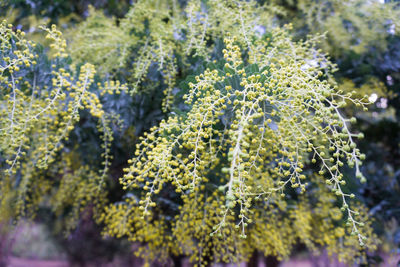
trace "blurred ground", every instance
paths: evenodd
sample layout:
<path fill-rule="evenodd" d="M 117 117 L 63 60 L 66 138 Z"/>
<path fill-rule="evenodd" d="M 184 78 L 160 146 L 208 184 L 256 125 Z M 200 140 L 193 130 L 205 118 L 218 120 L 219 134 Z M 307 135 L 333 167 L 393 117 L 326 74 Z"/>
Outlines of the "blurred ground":
<path fill-rule="evenodd" d="M 63 261 L 51 260 L 42 260 L 26 259 L 14 257 L 10 257 L 8 266 L 11 267 L 68 267 L 68 266 L 67 262 Z"/>
<path fill-rule="evenodd" d="M 8 258 L 8 262 L 7 267 L 69 267 L 66 255 L 62 248 L 57 246 L 57 242 L 53 238 L 44 225 L 35 223 L 20 222 L 13 234 L 13 238 L 11 254 Z M 325 252 L 322 255 L 313 257 L 307 254 L 300 254 L 295 258 L 283 262 L 278 266 L 283 267 L 348 267 L 336 261 L 330 262 Z M 132 257 L 128 260 L 117 256 L 112 262 L 105 264 L 94 264 L 84 265 L 88 267 L 138 267 L 142 266 L 141 261 Z M 397 267 L 397 264 L 400 260 L 400 255 L 382 255 L 384 262 L 376 267 Z M 212 267 L 233 267 L 238 265 L 230 265 L 216 264 Z M 191 266 L 186 259 L 181 267 L 189 267 Z M 265 267 L 264 263 L 260 263 L 258 267 Z M 247 267 L 244 263 L 237 267 Z"/>
<path fill-rule="evenodd" d="M 48 260 L 41 260 L 25 259 L 14 257 L 10 257 L 10 261 L 8 267 L 68 267 L 68 263 L 66 261 Z M 312 263 L 310 261 L 302 260 L 292 260 L 281 264 L 280 267 L 313 267 Z M 106 265 L 102 265 L 102 267 L 108 267 L 115 266 L 124 267 L 116 264 L 119 264 L 116 262 L 111 263 Z M 264 267 L 265 266 L 260 264 L 260 267 Z M 189 265 L 185 266 L 183 267 L 189 267 Z M 137 266 L 131 266 L 134 267 L 139 267 Z M 242 264 L 242 266 L 246 265 Z M 226 265 L 226 267 L 230 266 Z"/>
<path fill-rule="evenodd" d="M 43 260 L 25 259 L 14 257 L 10 257 L 8 267 L 68 267 L 68 263 L 66 261 L 48 260 Z M 334 263 L 325 262 L 325 263 L 320 262 L 315 265 L 315 262 L 311 262 L 311 260 L 290 260 L 280 264 L 280 267 L 344 267 L 345 265 Z M 397 267 L 397 263 L 400 259 L 400 256 L 397 255 L 386 259 L 385 262 L 378 266 L 385 267 Z M 126 265 L 120 265 L 119 261 L 115 261 L 108 264 L 100 265 L 96 265 L 96 267 L 129 267 Z M 213 267 L 218 267 L 222 266 L 227 267 L 232 267 L 235 265 L 217 265 Z M 183 267 L 189 267 L 190 265 L 183 264 Z M 260 264 L 259 267 L 265 267 L 265 264 Z M 239 266 L 241 267 L 245 267 L 245 263 Z M 138 267 L 140 266 L 129 265 L 134 267 Z"/>

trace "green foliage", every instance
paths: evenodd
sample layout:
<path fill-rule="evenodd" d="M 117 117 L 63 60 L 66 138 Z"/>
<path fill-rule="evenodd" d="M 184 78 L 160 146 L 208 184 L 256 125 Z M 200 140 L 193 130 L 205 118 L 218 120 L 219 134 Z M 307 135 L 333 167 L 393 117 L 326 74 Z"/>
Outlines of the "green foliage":
<path fill-rule="evenodd" d="M 398 35 L 399 21 L 400 11 L 399 4 L 395 2 L 383 4 L 379 1 L 350 0 L 342 1 L 331 0 L 311 1 L 306 0 L 292 1 L 286 1 L 292 3 L 286 6 L 285 1 L 277 0 L 276 4 L 288 7 L 286 14 L 288 19 L 293 23 L 293 16 L 298 17 L 295 24 L 298 29 L 303 28 L 312 33 L 326 33 L 327 37 L 323 44 L 324 48 L 334 56 L 343 55 L 344 51 L 352 51 L 358 53 L 366 53 L 370 47 L 381 49 L 387 48 L 387 38 L 392 35 Z"/>
<path fill-rule="evenodd" d="M 119 23 L 121 27 L 115 28 L 112 17 L 108 22 L 98 12 L 94 14 L 93 9 L 90 18 L 73 31 L 72 46 L 72 54 L 82 62 L 102 63 L 99 67 L 110 73 L 116 67 L 115 63 L 128 63 L 123 70 L 123 77 L 130 82 L 133 93 L 149 88 L 148 83 L 151 78 L 149 74 L 152 65 L 155 63 L 165 85 L 164 111 L 169 107 L 172 99 L 172 91 L 180 71 L 186 72 L 191 66 L 190 58 L 198 56 L 208 60 L 216 48 L 228 33 L 237 37 L 239 42 L 246 46 L 250 46 L 252 41 L 262 35 L 256 25 L 272 25 L 272 16 L 270 11 L 273 7 L 269 5 L 258 6 L 255 1 L 208 1 L 204 4 L 199 1 L 189 1 L 185 7 L 175 0 L 167 1 L 138 1 Z M 105 28 L 110 28 L 106 32 L 111 35 L 108 39 L 102 38 L 102 41 L 92 45 L 93 33 L 97 26 L 96 33 L 103 32 Z M 104 65 L 101 60 L 110 54 L 117 57 L 108 58 Z M 127 57 L 132 57 L 134 62 L 127 62 Z M 111 51 L 110 45 L 119 47 Z M 131 50 L 131 54 L 126 54 L 126 49 Z M 99 19 L 103 23 L 96 23 Z"/>
<path fill-rule="evenodd" d="M 188 82 L 189 91 L 183 97 L 189 110 L 164 121 L 145 136 L 137 147 L 134 158 L 128 162 L 131 166 L 121 181 L 125 189 L 136 188 L 143 190 L 138 207 L 130 202 L 129 206 L 117 206 L 128 211 L 113 210 L 106 221 L 110 226 L 108 233 L 119 236 L 125 234 L 136 240 L 136 229 L 129 226 L 140 222 L 133 221 L 126 224 L 114 223 L 113 218 L 121 216 L 125 222 L 126 215 L 115 216 L 115 212 L 143 214 L 140 224 L 153 220 L 152 209 L 157 214 L 164 191 L 174 189 L 182 199 L 183 205 L 175 219 L 176 226 L 171 226 L 172 244 L 179 243 L 181 247 L 190 249 L 182 253 L 192 255 L 192 260 L 204 263 L 206 257 L 219 261 L 239 261 L 247 259 L 251 251 L 265 242 L 275 244 L 274 238 L 259 240 L 260 236 L 270 236 L 263 227 L 264 223 L 275 225 L 269 219 L 270 213 L 292 211 L 281 203 L 287 185 L 293 187 L 295 196 L 304 193 L 307 186 L 312 187 L 303 171 L 304 165 L 318 162 L 320 175 L 327 173 L 326 183 L 342 202 L 342 209 L 346 214 L 350 232 L 355 235 L 362 246 L 367 237 L 358 229 L 365 224 L 354 219 L 358 212 L 349 208 L 348 200 L 353 194 L 344 193 L 342 187 L 346 183 L 340 169 L 344 162 L 356 167 L 357 176 L 364 180 L 359 169 L 361 155 L 353 140 L 356 135 L 348 131 L 349 120 L 344 119 L 337 109 L 346 105 L 346 101 L 352 101 L 358 105 L 363 105 L 362 101 L 352 99 L 350 94 L 341 94 L 325 81 L 318 79 L 323 75 L 318 68 L 301 68 L 307 61 L 307 55 L 313 54 L 313 43 L 293 43 L 284 30 L 275 30 L 267 40 L 261 40 L 250 47 L 246 58 L 254 59 L 247 63 L 242 60 L 242 54 L 234 38 L 226 40 L 226 47 L 223 51 L 225 61 L 209 65 L 210 69 Z M 265 250 L 265 254 L 287 256 L 297 237 L 314 249 L 313 242 L 325 244 L 322 236 L 309 237 L 313 217 L 304 206 L 297 206 L 293 214 L 285 217 L 295 219 L 295 225 L 273 229 L 281 235 L 293 235 L 294 240 L 280 247 Z M 259 242 L 240 241 L 239 237 L 246 239 L 249 234 Z M 189 229 L 199 227 L 206 223 L 207 228 L 194 232 Z M 191 215 L 186 215 L 185 207 L 188 202 Z M 205 201 L 203 205 L 194 204 L 192 200 Z M 326 61 L 325 56 L 313 60 Z M 209 241 L 213 245 L 205 251 Z M 206 239 L 205 243 L 193 241 Z M 180 228 L 189 230 L 175 232 Z M 209 235 L 218 237 L 204 239 Z M 199 255 L 192 251 L 203 251 Z M 168 218 L 162 225 L 168 225 Z M 211 195 L 205 200 L 204 195 Z"/>
<path fill-rule="evenodd" d="M 108 18 L 103 15 L 101 11 L 95 11 L 93 7 L 89 6 L 89 17 L 70 33 L 74 40 L 69 47 L 72 58 L 76 62 L 89 62 L 97 66 L 100 73 L 111 73 L 114 68 L 114 70 L 124 66 L 128 55 L 128 48 L 133 42 L 132 38 L 120 27 L 116 26 L 112 18 Z"/>
<path fill-rule="evenodd" d="M 125 87 L 117 83 L 106 83 L 103 87 L 100 83 L 97 94 L 89 90 L 93 85 L 95 71 L 93 65 L 85 64 L 79 68 L 79 72 L 75 73 L 69 68 L 65 52 L 66 41 L 61 38 L 61 34 L 54 26 L 50 29 L 45 29 L 48 33 L 47 37 L 53 41 L 51 45 L 53 58 L 49 61 L 35 44 L 25 40 L 21 31 L 13 32 L 11 28 L 3 22 L 0 29 L 2 41 L 1 46 L 2 57 L 0 85 L 2 89 L 1 122 L 1 146 L 3 174 L 2 187 L 9 188 L 2 193 L 2 199 L 14 212 L 13 216 L 27 215 L 25 210 L 32 210 L 30 204 L 37 206 L 46 192 L 51 188 L 48 180 L 42 181 L 46 171 L 56 159 L 80 118 L 79 111 L 86 108 L 93 117 L 97 118 L 99 123 L 98 130 L 102 136 L 103 142 L 102 146 L 104 162 L 104 167 L 94 176 L 99 176 L 97 186 L 89 187 L 86 183 L 83 193 L 79 198 L 91 198 L 89 190 L 95 195 L 97 189 L 103 190 L 103 181 L 107 174 L 111 158 L 110 147 L 113 137 L 109 127 L 110 117 L 102 108 L 100 97 L 105 93 L 118 92 Z M 64 183 L 69 183 L 70 178 L 67 176 L 61 183 L 60 191 L 65 187 Z"/>

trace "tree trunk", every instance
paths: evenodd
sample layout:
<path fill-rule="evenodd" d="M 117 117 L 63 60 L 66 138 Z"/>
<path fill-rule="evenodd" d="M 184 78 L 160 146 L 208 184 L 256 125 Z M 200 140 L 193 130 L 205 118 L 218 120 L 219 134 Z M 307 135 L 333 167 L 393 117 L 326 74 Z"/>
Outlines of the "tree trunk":
<path fill-rule="evenodd" d="M 266 257 L 265 258 L 265 262 L 264 260 L 266 267 L 278 267 L 279 265 L 279 260 L 274 256 L 268 256 Z"/>
<path fill-rule="evenodd" d="M 179 256 L 174 256 L 172 257 L 173 265 L 175 267 L 182 267 L 182 260 L 183 258 Z"/>
<path fill-rule="evenodd" d="M 247 267 L 258 267 L 259 265 L 259 253 L 256 251 L 254 251 L 252 255 L 247 264 Z"/>
<path fill-rule="evenodd" d="M 10 255 L 14 237 L 13 239 L 10 227 L 6 224 L 0 224 L 0 267 L 7 266 L 8 266 L 8 256 Z"/>

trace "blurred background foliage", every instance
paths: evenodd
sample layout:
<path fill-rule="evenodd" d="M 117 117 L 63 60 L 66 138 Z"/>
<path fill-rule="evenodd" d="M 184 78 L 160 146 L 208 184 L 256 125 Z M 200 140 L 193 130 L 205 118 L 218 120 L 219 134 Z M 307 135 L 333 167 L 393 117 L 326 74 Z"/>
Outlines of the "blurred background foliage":
<path fill-rule="evenodd" d="M 319 48 L 331 55 L 331 59 L 337 66 L 337 70 L 331 78 L 339 82 L 341 89 L 349 92 L 354 90 L 361 96 L 367 93 L 373 103 L 367 113 L 348 106 L 345 111 L 349 116 L 355 116 L 358 120 L 355 128 L 365 134 L 365 138 L 359 142 L 361 151 L 367 155 L 362 169 L 368 183 L 360 184 L 351 170 L 347 172 L 348 178 L 353 182 L 350 187 L 367 206 L 374 218 L 374 229 L 382 241 L 380 252 L 400 254 L 400 18 L 400 1 L 359 0 L 259 0 L 260 4 L 268 3 L 274 15 L 273 23 L 280 25 L 291 22 L 294 26 L 293 35 L 298 39 L 303 39 L 312 34 L 325 34 Z M 121 22 L 135 1 L 99 0 L 22 0 L 4 1 L 0 1 L 0 18 L 6 18 L 9 23 L 31 35 L 32 39 L 41 42 L 43 35 L 38 30 L 39 25 L 47 25 L 56 24 L 66 33 L 71 51 L 78 63 L 81 58 L 105 69 L 99 69 L 100 74 L 107 79 L 115 77 L 122 81 L 128 81 L 127 67 L 131 59 L 127 57 L 120 61 L 119 53 L 113 54 L 118 49 L 127 49 L 137 41 L 126 34 L 126 29 L 121 28 Z M 144 94 L 131 96 L 125 93 L 107 96 L 105 109 L 121 115 L 124 126 L 118 131 L 113 144 L 114 158 L 111 169 L 113 179 L 109 181 L 108 199 L 111 203 L 120 201 L 124 195 L 116 179 L 122 175 L 121 170 L 133 153 L 131 149 L 137 141 L 138 136 L 165 117 L 162 107 L 164 86 L 156 83 L 160 74 L 155 66 L 149 66 L 148 78 L 145 82 L 158 90 L 152 90 Z M 66 240 L 63 231 L 55 231 L 62 228 L 58 216 L 48 217 L 39 214 L 48 214 L 49 207 L 41 207 L 37 219 L 52 229 L 52 233 L 74 262 L 88 262 L 101 259 L 105 260 L 127 249 L 120 241 L 100 239 L 100 231 L 89 215 L 78 220 L 78 226 Z M 66 147 L 69 152 L 84 156 L 70 156 L 92 166 L 100 161 L 99 140 L 95 122 L 88 115 L 82 114 L 79 126 L 75 128 Z M 82 42 L 101 44 L 97 53 L 87 54 L 82 49 Z M 369 257 L 371 266 L 380 261 L 378 253 Z M 99 35 L 90 31 L 92 27 L 108 29 Z M 85 257 L 81 259 L 80 249 L 85 249 Z M 92 47 L 90 51 L 96 51 L 97 47 Z M 187 1 L 181 0 L 181 4 L 185 5 Z M 111 52 L 100 56 L 105 51 Z M 77 148 L 73 144 L 81 144 Z"/>

